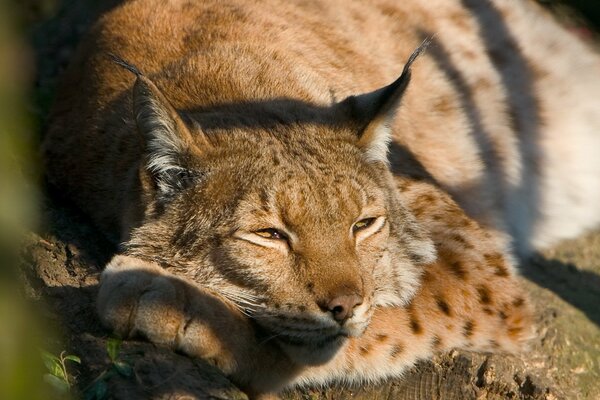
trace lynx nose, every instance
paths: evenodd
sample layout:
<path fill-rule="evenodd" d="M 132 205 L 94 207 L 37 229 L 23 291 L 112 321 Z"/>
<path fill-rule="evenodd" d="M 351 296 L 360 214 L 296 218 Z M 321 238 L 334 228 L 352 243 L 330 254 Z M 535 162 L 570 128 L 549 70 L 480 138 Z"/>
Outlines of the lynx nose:
<path fill-rule="evenodd" d="M 335 320 L 339 322 L 343 322 L 352 317 L 353 315 L 354 308 L 361 304 L 363 300 L 361 296 L 354 294 L 350 295 L 344 295 L 338 296 L 331 300 L 329 302 L 326 307 L 327 311 L 331 312 Z"/>

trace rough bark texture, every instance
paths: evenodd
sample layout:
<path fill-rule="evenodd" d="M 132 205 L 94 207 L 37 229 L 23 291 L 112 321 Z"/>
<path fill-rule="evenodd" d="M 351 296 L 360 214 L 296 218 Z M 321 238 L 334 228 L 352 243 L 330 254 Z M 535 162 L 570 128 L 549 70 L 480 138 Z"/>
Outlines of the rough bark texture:
<path fill-rule="evenodd" d="M 418 365 L 403 378 L 380 385 L 352 389 L 342 388 L 315 389 L 286 394 L 287 399 L 573 399 L 600 399 L 600 233 L 593 233 L 540 255 L 523 267 L 523 275 L 538 311 L 539 339 L 533 343 L 531 352 L 517 357 L 477 354 L 454 351 Z M 114 250 L 89 223 L 86 219 L 60 198 L 60 194 L 47 194 L 43 209 L 43 224 L 36 233 L 31 233 L 23 252 L 23 279 L 28 296 L 39 303 L 45 318 L 55 330 L 62 332 L 64 343 L 47 344 L 80 356 L 83 362 L 74 373 L 77 377 L 79 391 L 83 392 L 110 364 L 104 348 L 110 333 L 101 327 L 94 308 L 98 277 L 102 267 Z M 130 377 L 116 375 L 108 379 L 110 397 L 116 399 L 243 399 L 247 397 L 210 366 L 147 343 L 134 341 L 123 343 L 121 355 L 134 369 Z M 33 35 L 38 67 L 35 105 L 42 122 L 58 75 L 68 61 L 78 39 L 100 9 L 91 1 L 78 1 L 63 9 L 58 16 L 36 27 Z M 110 2 L 99 2 L 106 8 Z"/>

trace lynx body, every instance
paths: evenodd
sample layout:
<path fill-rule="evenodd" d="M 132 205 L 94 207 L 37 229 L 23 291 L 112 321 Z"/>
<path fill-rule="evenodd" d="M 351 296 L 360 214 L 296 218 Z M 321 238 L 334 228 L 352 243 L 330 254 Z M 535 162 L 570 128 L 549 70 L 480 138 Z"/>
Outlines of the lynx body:
<path fill-rule="evenodd" d="M 255 394 L 274 393 L 288 386 L 344 380 L 361 383 L 398 375 L 416 360 L 453 347 L 517 352 L 532 334 L 528 302 L 516 282 L 511 246 L 521 255 L 597 225 L 600 220 L 600 59 L 532 2 L 501 0 L 425 1 L 180 1 L 136 0 L 123 3 L 103 16 L 86 37 L 67 72 L 53 111 L 44 147 L 48 178 L 92 218 L 106 235 L 121 244 L 122 253 L 109 264 L 103 276 L 98 305 L 102 321 L 122 335 L 143 334 L 151 340 L 213 361 L 240 386 Z M 432 43 L 415 61 L 415 48 L 432 36 Z"/>

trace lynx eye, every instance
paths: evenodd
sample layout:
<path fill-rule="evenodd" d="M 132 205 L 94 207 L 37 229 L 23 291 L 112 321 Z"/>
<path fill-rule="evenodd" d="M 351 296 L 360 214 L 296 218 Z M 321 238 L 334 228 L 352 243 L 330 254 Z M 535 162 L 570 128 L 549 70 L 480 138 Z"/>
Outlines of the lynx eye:
<path fill-rule="evenodd" d="M 266 228 L 268 229 L 263 229 L 253 232 L 257 235 L 267 239 L 282 240 L 288 240 L 288 236 L 282 232 L 274 228 Z"/>
<path fill-rule="evenodd" d="M 354 233 L 367 228 L 370 226 L 375 222 L 376 218 L 372 217 L 373 218 L 366 218 L 359 221 L 354 224 L 352 229 Z"/>

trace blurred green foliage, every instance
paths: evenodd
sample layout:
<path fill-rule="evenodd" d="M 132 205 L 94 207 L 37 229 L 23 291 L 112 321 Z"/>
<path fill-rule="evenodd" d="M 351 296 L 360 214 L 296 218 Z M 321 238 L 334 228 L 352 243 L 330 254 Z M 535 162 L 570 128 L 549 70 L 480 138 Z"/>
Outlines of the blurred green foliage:
<path fill-rule="evenodd" d="M 27 91 L 33 72 L 31 66 L 32 54 L 17 32 L 13 11 L 5 2 L 0 2 L 0 400 L 30 400 L 50 398 L 42 379 L 42 363 L 38 349 L 41 344 L 40 337 L 44 332 L 17 284 L 17 271 L 19 251 L 26 231 L 32 228 L 37 217 L 36 160 L 34 148 L 35 128 L 27 114 Z"/>
<path fill-rule="evenodd" d="M 74 363 L 81 364 L 81 359 L 74 355 L 69 355 L 64 351 L 57 356 L 46 351 L 41 350 L 41 356 L 48 372 L 44 376 L 44 381 L 51 385 L 58 393 L 65 394 L 71 391 L 73 383 L 70 377 L 70 373 L 67 367 L 67 361 Z"/>

